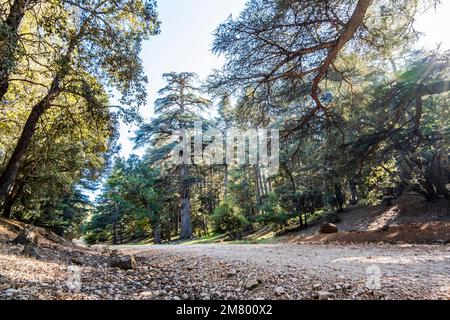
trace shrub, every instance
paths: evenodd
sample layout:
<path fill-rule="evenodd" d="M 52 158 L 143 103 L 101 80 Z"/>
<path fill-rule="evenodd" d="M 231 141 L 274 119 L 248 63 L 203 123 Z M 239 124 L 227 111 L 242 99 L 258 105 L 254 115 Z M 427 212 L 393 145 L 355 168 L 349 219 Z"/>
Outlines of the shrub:
<path fill-rule="evenodd" d="M 212 217 L 213 225 L 215 231 L 221 233 L 227 233 L 231 238 L 236 239 L 242 239 L 242 233 L 248 228 L 250 224 L 246 217 L 241 213 L 241 211 L 231 200 L 227 199 L 220 206 L 215 209 Z"/>
<path fill-rule="evenodd" d="M 339 216 L 336 212 L 330 212 L 326 214 L 325 217 L 324 216 L 326 222 L 331 223 L 339 223 L 341 220 Z"/>
<path fill-rule="evenodd" d="M 98 242 L 97 235 L 95 233 L 91 232 L 84 236 L 84 241 L 89 245 L 93 245 L 97 243 Z"/>
<path fill-rule="evenodd" d="M 290 216 L 280 205 L 277 196 L 271 192 L 267 198 L 262 208 L 262 215 L 258 217 L 258 221 L 270 226 L 275 232 L 281 229 L 289 222 Z"/>

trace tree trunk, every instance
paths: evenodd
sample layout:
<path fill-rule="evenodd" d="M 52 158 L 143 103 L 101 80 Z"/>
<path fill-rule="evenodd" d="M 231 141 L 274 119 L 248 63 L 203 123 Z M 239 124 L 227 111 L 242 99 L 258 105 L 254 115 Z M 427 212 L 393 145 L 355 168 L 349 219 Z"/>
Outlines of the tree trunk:
<path fill-rule="evenodd" d="M 342 213 L 344 210 L 343 211 L 344 201 L 344 196 L 342 192 L 341 187 L 339 183 L 335 183 L 335 196 L 337 207 L 337 209 L 338 213 Z"/>
<path fill-rule="evenodd" d="M 256 168 L 257 172 L 257 175 L 259 183 L 260 193 L 263 198 L 266 195 L 264 190 L 262 176 L 261 177 L 261 172 L 259 164 L 258 164 Z"/>
<path fill-rule="evenodd" d="M 226 199 L 228 194 L 228 166 L 229 165 L 225 164 L 224 177 L 224 199 Z"/>
<path fill-rule="evenodd" d="M 354 179 L 350 179 L 349 184 L 350 191 L 351 193 L 351 200 L 350 204 L 352 205 L 356 205 L 357 204 L 359 200 L 357 192 L 357 187 L 355 182 Z"/>
<path fill-rule="evenodd" d="M 10 75 L 15 65 L 15 55 L 18 44 L 18 33 L 21 22 L 24 16 L 27 2 L 26 0 L 15 0 L 11 6 L 8 16 L 2 26 L 4 36 L 0 38 L 0 101 L 2 101 L 9 88 L 9 81 Z"/>
<path fill-rule="evenodd" d="M 267 184 L 267 180 L 265 174 L 262 174 L 262 181 L 265 195 L 268 195 L 269 193 L 268 187 Z"/>
<path fill-rule="evenodd" d="M 262 197 L 260 185 L 258 172 L 257 167 L 257 165 L 254 165 L 255 186 L 256 190 L 257 199 L 257 203 L 258 211 L 259 211 L 262 205 Z"/>
<path fill-rule="evenodd" d="M 31 144 L 38 123 L 41 117 L 50 106 L 51 101 L 56 97 L 57 97 L 60 91 L 60 75 L 56 75 L 46 96 L 33 107 L 29 116 L 25 124 L 20 137 L 12 154 L 4 171 L 0 177 L 0 204 L 5 199 L 16 179 L 17 175 L 26 156 L 26 152 Z"/>
<path fill-rule="evenodd" d="M 174 222 L 173 226 L 175 227 L 171 233 L 176 234 L 174 235 L 178 234 L 179 230 L 180 230 L 181 212 L 180 207 L 179 209 L 178 203 L 174 202 L 172 206 Z"/>
<path fill-rule="evenodd" d="M 181 201 L 181 232 L 180 239 L 185 240 L 193 239 L 192 220 L 191 216 L 190 195 L 190 186 L 188 181 L 189 175 L 189 168 L 187 164 L 182 164 L 180 168 L 180 176 L 182 181 L 181 194 L 180 193 Z"/>
<path fill-rule="evenodd" d="M 154 244 L 161 244 L 161 232 L 159 219 L 153 223 L 154 242 Z"/>
<path fill-rule="evenodd" d="M 329 69 L 334 63 L 340 52 L 349 41 L 353 38 L 355 34 L 363 23 L 369 8 L 372 4 L 374 0 L 359 0 L 350 18 L 345 27 L 342 31 L 335 45 L 328 53 L 326 58 L 322 65 L 321 65 L 317 74 L 313 80 L 311 92 L 311 96 L 317 105 L 318 109 L 323 109 L 323 107 L 319 97 L 319 87 L 320 83 L 326 75 L 328 73 Z"/>
<path fill-rule="evenodd" d="M 49 101 L 43 100 L 34 106 L 26 122 L 21 135 L 11 156 L 5 169 L 0 177 L 0 200 L 5 199 L 15 181 L 20 168 L 25 158 L 26 154 L 36 130 L 37 123 L 42 115 L 47 110 Z"/>
<path fill-rule="evenodd" d="M 2 213 L 1 215 L 3 218 L 10 219 L 13 206 L 21 194 L 25 185 L 25 181 L 22 181 L 17 184 L 16 183 L 12 191 L 6 198 L 3 205 L 2 209 Z"/>
<path fill-rule="evenodd" d="M 112 227 L 113 225 L 113 244 L 117 244 L 118 243 L 117 238 L 117 221 L 114 221 Z"/>
<path fill-rule="evenodd" d="M 433 157 L 430 173 L 430 177 L 433 184 L 436 190 L 438 195 L 443 195 L 446 199 L 450 199 L 450 194 L 446 186 L 448 180 L 446 172 L 444 166 L 441 164 L 445 161 L 446 155 L 440 151 L 436 151 Z M 441 160 L 444 159 L 444 161 Z"/>

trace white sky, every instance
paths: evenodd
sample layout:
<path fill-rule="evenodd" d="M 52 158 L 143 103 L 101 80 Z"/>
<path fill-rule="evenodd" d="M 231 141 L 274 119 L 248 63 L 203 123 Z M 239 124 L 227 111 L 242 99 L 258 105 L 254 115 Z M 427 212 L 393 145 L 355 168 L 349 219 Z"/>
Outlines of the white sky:
<path fill-rule="evenodd" d="M 416 29 L 424 34 L 420 42 L 419 46 L 425 47 L 429 49 L 436 48 L 437 44 L 441 44 L 441 49 L 450 50 L 450 0 L 441 0 L 442 4 L 435 9 L 432 9 L 425 14 L 418 17 L 416 23 Z"/>

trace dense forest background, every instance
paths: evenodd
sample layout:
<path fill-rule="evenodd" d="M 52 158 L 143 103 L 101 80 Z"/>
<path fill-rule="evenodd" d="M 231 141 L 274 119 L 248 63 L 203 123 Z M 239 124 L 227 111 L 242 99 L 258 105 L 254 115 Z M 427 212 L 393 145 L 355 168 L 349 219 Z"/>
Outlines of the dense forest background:
<path fill-rule="evenodd" d="M 140 56 L 142 44 L 161 31 L 155 1 L 102 0 L 11 0 L 0 3 L 0 194 L 1 216 L 47 227 L 68 238 L 83 236 L 90 243 L 110 241 L 114 243 L 151 238 L 157 243 L 223 233 L 235 240 L 263 225 L 278 231 L 292 227 L 303 228 L 319 216 L 327 215 L 330 221 L 339 219 L 339 213 L 353 205 L 387 204 L 405 193 L 415 194 L 427 201 L 450 197 L 449 137 L 450 133 L 450 54 L 439 49 L 426 51 L 414 47 L 419 35 L 414 28 L 415 17 L 441 5 L 439 0 L 344 0 L 338 1 L 250 0 L 239 17 L 228 19 L 215 29 L 214 53 L 225 57 L 226 64 L 203 82 L 192 72 L 171 72 L 164 75 L 166 83 L 153 106 L 146 101 L 146 79 Z M 193 127 L 193 121 L 202 121 L 205 128 L 240 129 L 259 127 L 280 129 L 280 169 L 277 175 L 269 176 L 263 164 L 231 165 L 186 164 L 173 166 L 168 157 L 174 145 L 170 138 L 174 131 Z M 143 157 L 131 156 L 127 159 L 118 157 L 118 127 L 121 122 L 138 125 L 134 145 L 147 149 Z M 138 111 L 143 105 L 154 109 L 155 115 L 150 121 L 144 121 Z M 102 188 L 97 201 L 90 201 L 85 191 Z M 216 117 L 205 117 L 207 109 L 215 111 Z M 204 141 L 205 148 L 213 141 Z"/>

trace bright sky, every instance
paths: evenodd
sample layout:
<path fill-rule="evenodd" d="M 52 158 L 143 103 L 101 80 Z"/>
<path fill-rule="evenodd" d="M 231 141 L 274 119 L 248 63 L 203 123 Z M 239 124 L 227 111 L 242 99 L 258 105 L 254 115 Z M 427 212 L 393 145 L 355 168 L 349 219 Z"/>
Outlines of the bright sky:
<path fill-rule="evenodd" d="M 148 95 L 148 105 L 140 110 L 142 114 L 146 119 L 152 116 L 153 103 L 157 97 L 157 91 L 166 85 L 161 76 L 167 72 L 196 72 L 203 80 L 210 74 L 212 69 L 221 67 L 223 60 L 216 57 L 209 51 L 213 40 L 212 32 L 230 15 L 237 16 L 243 9 L 247 0 L 158 0 L 158 10 L 162 23 L 161 34 L 152 38 L 144 44 L 142 56 L 146 73 L 149 78 Z M 443 0 L 443 4 L 437 11 L 433 10 L 417 18 L 416 29 L 425 33 L 418 45 L 434 49 L 438 43 L 442 43 L 442 49 L 450 49 L 450 0 Z M 141 155 L 143 150 L 133 150 L 133 145 L 130 139 L 134 134 L 135 129 L 122 124 L 120 142 L 122 146 L 121 156 L 127 157 L 133 153 Z M 90 196 L 94 199 L 98 191 Z"/>
<path fill-rule="evenodd" d="M 211 45 L 213 41 L 212 32 L 231 15 L 237 16 L 245 6 L 246 0 L 158 0 L 158 7 L 159 17 L 162 22 L 160 35 L 153 37 L 144 44 L 142 56 L 146 73 L 149 78 L 148 95 L 148 106 L 141 109 L 142 115 L 147 119 L 152 115 L 153 103 L 157 98 L 157 91 L 166 85 L 161 76 L 168 72 L 196 72 L 203 81 L 213 69 L 222 67 L 223 59 L 219 59 L 210 52 Z M 121 132 L 122 156 L 127 156 L 131 153 L 142 153 L 134 149 L 128 138 L 133 136 L 134 129 L 122 125 Z"/>
<path fill-rule="evenodd" d="M 441 49 L 446 50 L 450 50 L 450 0 L 442 0 L 442 5 L 438 6 L 436 10 L 432 9 L 425 14 L 418 17 L 415 27 L 418 31 L 424 33 L 420 42 L 420 46 L 423 46 L 429 49 L 436 48 L 437 44 L 441 44 Z"/>

